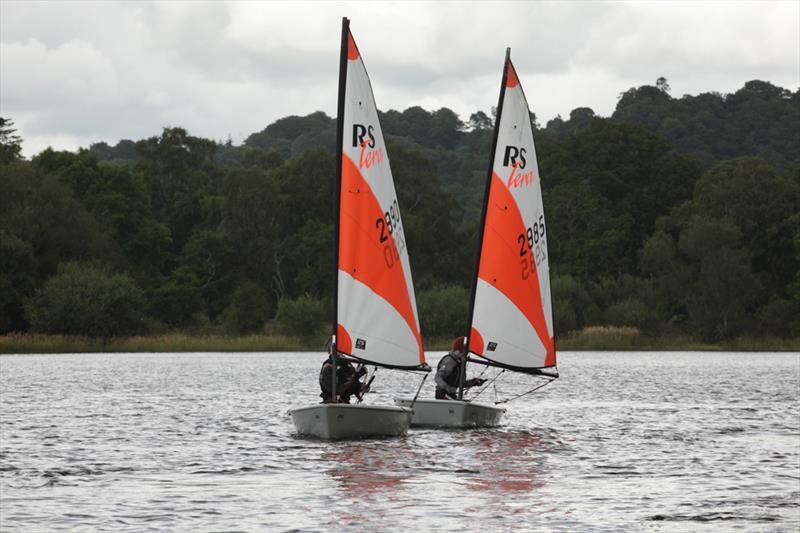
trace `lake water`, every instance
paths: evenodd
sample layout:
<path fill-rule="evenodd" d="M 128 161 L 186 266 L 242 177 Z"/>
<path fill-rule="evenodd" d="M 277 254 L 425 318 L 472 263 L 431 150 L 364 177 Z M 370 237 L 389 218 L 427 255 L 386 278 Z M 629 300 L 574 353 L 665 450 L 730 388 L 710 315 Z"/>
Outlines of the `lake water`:
<path fill-rule="evenodd" d="M 87 354 L 0 356 L 0 530 L 5 531 L 266 531 L 549 531 L 797 531 L 800 527 L 800 353 L 560 353 L 561 378 L 530 396 L 509 403 L 504 427 L 488 430 L 413 430 L 404 438 L 330 442 L 296 437 L 288 408 L 319 401 L 317 380 L 322 354 Z M 390 402 L 396 394 L 413 394 L 420 380 L 416 374 L 379 369 L 368 403 Z M 536 379 L 505 373 L 497 399 L 531 389 Z M 487 390 L 480 399 L 493 401 L 495 390 Z M 422 394 L 432 396 L 432 376 Z M 441 352 L 428 357 L 434 366 Z"/>

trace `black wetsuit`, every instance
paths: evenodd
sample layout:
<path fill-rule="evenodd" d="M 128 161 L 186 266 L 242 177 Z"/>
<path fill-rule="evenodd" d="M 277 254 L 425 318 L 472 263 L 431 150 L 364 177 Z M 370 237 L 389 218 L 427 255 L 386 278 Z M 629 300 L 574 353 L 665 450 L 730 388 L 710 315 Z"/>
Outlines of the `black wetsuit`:
<path fill-rule="evenodd" d="M 339 360 L 336 376 L 337 378 L 337 395 L 339 403 L 350 403 L 350 396 L 358 394 L 361 388 L 361 383 L 358 379 L 367 373 L 366 369 L 362 368 L 357 372 L 351 363 Z M 322 366 L 319 377 L 319 381 L 321 389 L 320 396 L 325 404 L 331 402 L 332 370 L 333 366 L 329 359 L 326 359 Z"/>

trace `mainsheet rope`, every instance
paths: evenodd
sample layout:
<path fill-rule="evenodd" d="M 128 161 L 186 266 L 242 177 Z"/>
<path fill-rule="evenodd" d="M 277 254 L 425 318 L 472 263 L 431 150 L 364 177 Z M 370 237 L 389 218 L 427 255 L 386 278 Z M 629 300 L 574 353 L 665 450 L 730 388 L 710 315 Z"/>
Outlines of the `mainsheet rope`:
<path fill-rule="evenodd" d="M 484 388 L 479 391 L 471 398 L 467 401 L 472 401 L 479 396 L 486 390 L 487 390 L 492 383 L 502 374 L 506 371 L 503 368 L 502 371 L 497 374 L 488 382 Z M 486 366 L 484 370 L 478 377 L 479 377 L 490 367 Z"/>
<path fill-rule="evenodd" d="M 530 394 L 543 387 L 549 384 L 555 380 L 555 378 L 553 378 L 540 385 L 526 392 L 510 398 L 503 400 L 494 402 L 496 406 L 497 405 L 511 401 L 526 395 Z"/>

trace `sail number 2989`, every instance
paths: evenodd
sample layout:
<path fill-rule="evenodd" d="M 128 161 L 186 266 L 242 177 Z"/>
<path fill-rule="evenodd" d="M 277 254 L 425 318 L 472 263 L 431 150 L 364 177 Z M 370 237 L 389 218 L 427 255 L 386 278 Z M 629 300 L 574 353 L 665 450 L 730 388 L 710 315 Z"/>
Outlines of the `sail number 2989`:
<path fill-rule="evenodd" d="M 535 272 L 535 268 L 546 259 L 545 228 L 543 215 L 540 215 L 539 220 L 532 225 L 532 227 L 528 227 L 525 233 L 520 233 L 517 240 L 520 245 L 520 255 L 521 273 L 523 280 L 527 280 L 530 275 Z M 529 249 L 533 257 L 533 261 L 529 260 L 528 253 Z"/>
<path fill-rule="evenodd" d="M 400 217 L 399 207 L 396 198 L 383 216 L 376 219 L 375 227 L 379 230 L 379 243 L 384 246 L 384 258 L 388 268 L 392 268 L 396 262 L 400 259 L 400 254 L 405 248 L 405 244 Z M 393 243 L 388 236 L 393 236 Z"/>

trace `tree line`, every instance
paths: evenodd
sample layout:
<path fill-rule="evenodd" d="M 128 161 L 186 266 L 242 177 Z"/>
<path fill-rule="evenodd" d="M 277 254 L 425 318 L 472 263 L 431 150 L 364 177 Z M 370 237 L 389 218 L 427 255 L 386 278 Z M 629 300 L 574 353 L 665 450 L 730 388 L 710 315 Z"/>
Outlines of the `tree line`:
<path fill-rule="evenodd" d="M 280 119 L 236 145 L 193 136 L 183 128 L 165 128 L 160 135 L 136 141 L 124 140 L 113 146 L 101 142 L 75 152 L 46 150 L 25 161 L 20 155 L 20 140 L 10 119 L 0 118 L 0 332 L 23 331 L 84 335 L 97 338 L 173 331 L 238 334 L 266 331 L 305 336 L 325 333 L 333 283 L 333 179 L 335 175 L 335 119 L 320 112 Z M 599 117 L 589 108 L 574 109 L 567 120 L 557 117 L 541 127 L 532 114 L 545 202 L 556 330 L 559 335 L 591 325 L 632 326 L 652 336 L 685 334 L 716 340 L 745 335 L 799 336 L 800 325 L 800 95 L 762 81 L 749 81 L 737 93 L 672 97 L 665 79 L 622 93 L 612 117 Z M 453 336 L 463 333 L 494 120 L 493 112 L 477 111 L 465 121 L 448 108 L 431 111 L 413 107 L 380 113 L 411 258 L 423 336 Z"/>

